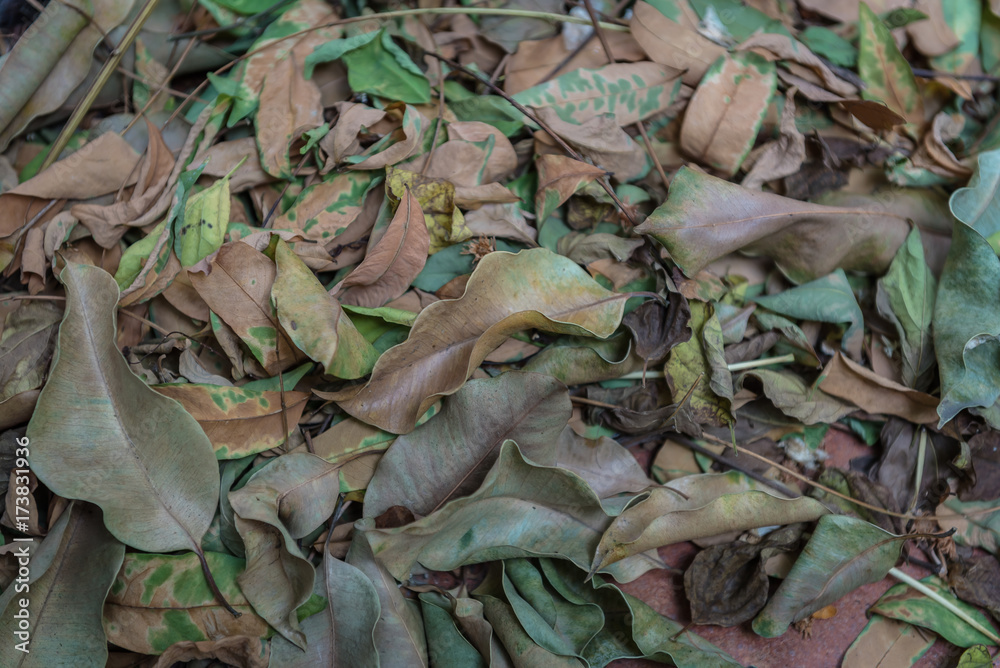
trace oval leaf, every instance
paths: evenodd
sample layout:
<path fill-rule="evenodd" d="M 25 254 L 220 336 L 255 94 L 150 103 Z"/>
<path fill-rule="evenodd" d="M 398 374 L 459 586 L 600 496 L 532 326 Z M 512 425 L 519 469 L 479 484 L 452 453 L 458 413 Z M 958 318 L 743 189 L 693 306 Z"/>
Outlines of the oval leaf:
<path fill-rule="evenodd" d="M 155 392 L 132 372 L 116 346 L 115 310 L 119 292 L 113 277 L 94 266 L 68 264 L 61 276 L 67 290 L 66 313 L 62 322 L 52 373 L 41 394 L 27 432 L 32 444 L 32 469 L 47 486 L 62 497 L 88 500 L 104 509 L 104 521 L 111 533 L 125 544 L 145 551 L 162 552 L 186 549 L 200 551 L 200 542 L 214 516 L 220 482 L 218 467 L 210 441 L 196 421 L 177 402 Z"/>

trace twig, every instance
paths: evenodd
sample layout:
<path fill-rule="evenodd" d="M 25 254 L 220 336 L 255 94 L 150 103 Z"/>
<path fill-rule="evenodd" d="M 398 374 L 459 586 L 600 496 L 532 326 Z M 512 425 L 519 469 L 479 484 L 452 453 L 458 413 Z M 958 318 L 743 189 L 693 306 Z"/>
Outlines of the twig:
<path fill-rule="evenodd" d="M 755 480 L 769 486 L 790 498 L 797 498 L 803 496 L 799 492 L 792 489 L 781 483 L 749 469 L 720 454 L 714 452 L 702 446 L 691 440 L 682 437 L 680 438 L 672 435 L 670 439 L 679 443 L 698 453 L 708 457 L 724 465 L 734 469 Z"/>
<path fill-rule="evenodd" d="M 1000 82 L 1000 76 L 984 74 L 963 74 L 939 71 L 917 68 L 911 68 L 914 75 L 924 78 L 951 78 L 961 80 L 993 82 Z"/>
<path fill-rule="evenodd" d="M 888 574 L 927 596 L 954 614 L 996 644 L 1000 644 L 1000 638 L 995 631 L 989 630 L 976 620 L 948 600 L 919 581 L 902 571 L 894 567 L 889 569 Z"/>
<path fill-rule="evenodd" d="M 610 45 L 598 19 L 597 14 L 594 9 L 591 0 L 584 0 L 584 4 L 593 25 L 594 31 L 598 38 L 601 44 L 609 63 L 613 64 L 616 62 Z M 669 188 L 669 181 L 663 168 L 659 160 L 656 155 L 641 118 L 634 124 L 638 130 L 643 140 L 646 150 L 658 173 L 662 181 L 665 188 Z"/>
<path fill-rule="evenodd" d="M 889 516 L 909 520 L 953 520 L 958 517 L 983 514 L 1000 510 L 1000 505 L 965 513 L 965 515 L 940 516 L 936 515 L 915 515 L 890 511 L 851 497 L 812 480 L 806 476 L 784 466 L 764 456 L 742 447 L 739 452 L 766 463 L 791 476 L 813 487 L 858 506 Z M 728 447 L 732 447 L 732 444 L 709 434 L 703 434 L 702 438 Z"/>
<path fill-rule="evenodd" d="M 74 110 L 50 150 L 42 164 L 39 171 L 44 171 L 55 161 L 65 148 L 99 94 L 112 75 L 116 72 L 121 60 L 138 35 L 142 27 L 160 0 L 147 0 L 146 4 L 135 18 L 122 39 L 113 51 L 87 93 Z"/>
<path fill-rule="evenodd" d="M 788 354 L 781 356 L 735 363 L 727 365 L 728 371 L 737 371 L 756 368 L 776 364 L 780 364 L 793 362 L 795 358 L 793 354 Z"/>

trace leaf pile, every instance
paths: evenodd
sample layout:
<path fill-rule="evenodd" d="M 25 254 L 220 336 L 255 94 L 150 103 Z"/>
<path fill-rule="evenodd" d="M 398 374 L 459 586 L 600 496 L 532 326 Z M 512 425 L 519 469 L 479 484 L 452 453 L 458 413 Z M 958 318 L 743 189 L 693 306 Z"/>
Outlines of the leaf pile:
<path fill-rule="evenodd" d="M 31 613 L 30 655 L 4 643 L 2 665 L 263 666 L 601 666 L 638 657 L 679 666 L 736 666 L 753 658 L 712 645 L 684 624 L 745 626 L 766 639 L 828 619 L 842 595 L 891 575 L 904 555 L 935 569 L 920 583 L 894 586 L 870 608 L 871 620 L 844 657 L 851 666 L 875 656 L 910 665 L 938 638 L 967 650 L 961 666 L 988 663 L 1000 615 L 1000 131 L 998 3 L 735 2 L 731 0 L 548 1 L 469 4 L 294 0 L 72 0 L 3 15 L 6 51 L 0 67 L 0 491 L 3 495 L 0 625 L 14 638 L 22 608 Z M 642 600 L 650 582 L 675 575 L 657 549 L 692 540 L 701 549 L 682 575 L 691 618 L 671 621 Z M 844 469 L 827 463 L 832 433 L 848 433 L 868 451 Z"/>

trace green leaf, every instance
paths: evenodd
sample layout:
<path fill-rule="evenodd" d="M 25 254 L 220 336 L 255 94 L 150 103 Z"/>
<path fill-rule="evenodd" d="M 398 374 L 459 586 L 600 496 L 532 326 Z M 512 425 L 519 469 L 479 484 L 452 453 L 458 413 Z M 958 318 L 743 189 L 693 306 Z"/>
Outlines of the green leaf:
<path fill-rule="evenodd" d="M 762 637 L 772 638 L 783 634 L 790 624 L 805 618 L 859 587 L 883 579 L 899 558 L 904 537 L 895 536 L 869 523 L 843 515 L 824 515 L 802 553 L 771 599 L 753 622 L 753 630 Z"/>
<path fill-rule="evenodd" d="M 780 410 L 786 415 L 808 425 L 819 423 L 832 423 L 857 410 L 854 405 L 824 392 L 819 388 L 820 378 L 811 386 L 801 377 L 793 372 L 760 368 L 747 371 L 739 376 L 736 383 L 736 389 L 743 389 L 747 378 L 753 378 L 760 382 L 765 396 Z"/>
<path fill-rule="evenodd" d="M 976 645 L 966 650 L 961 656 L 955 668 L 991 668 L 993 664 L 988 648 L 984 645 Z"/>
<path fill-rule="evenodd" d="M 562 120 L 581 124 L 600 114 L 613 113 L 619 125 L 624 126 L 646 118 L 667 108 L 673 101 L 680 88 L 681 80 L 671 68 L 648 62 L 623 64 L 612 64 L 594 70 L 578 69 L 523 91 L 512 97 L 523 106 L 539 108 L 552 107 Z"/>
<path fill-rule="evenodd" d="M 510 137 L 520 131 L 525 125 L 525 116 L 504 98 L 494 95 L 479 95 L 456 101 L 449 101 L 448 106 L 460 121 L 479 121 L 487 123 L 495 127 L 502 132 L 505 136 Z"/>
<path fill-rule="evenodd" d="M 949 206 L 952 213 L 958 220 L 973 228 L 989 241 L 995 252 L 1000 252 L 1000 203 L 997 198 L 1000 193 L 1000 149 L 978 154 L 976 168 L 967 187 L 958 189 L 953 193 L 949 201 Z"/>
<path fill-rule="evenodd" d="M 184 243 L 187 231 L 182 236 L 182 232 L 188 224 L 187 215 L 188 210 L 187 203 L 192 197 L 192 190 L 195 183 L 207 165 L 207 161 L 195 167 L 182 172 L 178 178 L 172 206 L 166 221 L 167 226 L 171 227 L 171 238 L 173 242 L 174 254 L 180 259 L 185 249 Z M 192 219 L 190 223 L 193 227 L 197 221 L 197 236 L 193 238 L 194 243 L 187 246 L 188 260 L 199 252 L 201 227 L 200 218 L 194 217 L 201 212 L 192 208 Z M 226 219 L 220 230 L 217 224 L 205 240 L 204 249 L 212 246 L 216 238 L 223 237 L 229 222 L 228 195 L 227 198 Z M 220 243 L 205 255 L 218 250 Z"/>
<path fill-rule="evenodd" d="M 773 19 L 761 11 L 745 5 L 737 0 L 678 0 L 686 1 L 702 21 L 708 22 L 711 10 L 714 14 L 715 20 L 736 42 L 742 42 L 758 31 L 763 32 L 779 32 L 787 34 L 780 22 Z"/>
<path fill-rule="evenodd" d="M 1000 397 L 1000 307 L 995 296 L 1000 286 L 1000 261 L 986 240 L 977 231 L 963 223 L 955 222 L 951 247 L 940 279 L 933 318 L 933 338 L 941 380 L 941 401 L 937 410 L 942 425 L 950 421 L 962 410 L 968 408 L 991 409 Z M 1000 424 L 992 417 L 993 426 Z"/>
<path fill-rule="evenodd" d="M 470 381 L 456 393 L 445 399 L 440 414 L 412 432 L 397 438 L 383 457 L 365 494 L 364 517 L 375 518 L 393 506 L 404 506 L 421 515 L 429 514 L 451 499 L 470 494 L 477 489 L 496 460 L 502 443 L 508 439 L 516 440 L 524 456 L 541 465 L 555 465 L 555 443 L 573 410 L 565 386 L 549 376 L 510 371 L 495 378 Z"/>
<path fill-rule="evenodd" d="M 890 31 L 865 3 L 861 2 L 859 6 L 859 46 L 858 71 L 866 86 L 862 91 L 862 98 L 885 103 L 891 110 L 903 116 L 909 123 L 922 124 L 924 119 L 922 98 L 910 66 L 898 49 Z"/>
<path fill-rule="evenodd" d="M 856 66 L 858 57 L 858 51 L 850 42 L 842 38 L 831 30 L 817 26 L 809 26 L 797 35 L 797 39 L 818 55 L 823 56 L 838 66 L 852 68 Z"/>
<path fill-rule="evenodd" d="M 935 600 L 903 583 L 899 583 L 891 588 L 870 608 L 870 612 L 928 629 L 941 636 L 949 642 L 960 647 L 971 647 L 978 644 L 994 645 L 992 641 Z M 939 596 L 967 614 L 987 629 L 992 628 L 989 617 L 981 612 L 974 606 L 959 599 L 950 592 L 947 584 L 935 575 L 930 575 L 919 581 Z"/>
<path fill-rule="evenodd" d="M 901 345 L 903 382 L 909 387 L 923 391 L 930 390 L 935 363 L 931 327 L 934 310 L 937 283 L 925 260 L 919 231 L 914 229 L 898 252 L 885 276 L 878 281 L 876 299 L 879 313 L 893 323 L 897 331 Z"/>
<path fill-rule="evenodd" d="M 246 571 L 238 578 L 241 588 L 258 613 L 286 638 L 301 648 L 305 648 L 305 636 L 299 627 L 295 611 L 309 599 L 314 583 L 314 568 L 303 555 L 296 541 L 311 533 L 333 513 L 339 493 L 338 467 L 308 453 L 289 453 L 276 459 L 252 476 L 245 486 L 228 496 L 235 515 L 235 525 L 246 547 L 247 561 Z"/>
<path fill-rule="evenodd" d="M 330 41 L 317 47 L 305 60 L 305 76 L 310 79 L 315 66 L 320 63 L 341 60 L 347 66 L 350 86 L 355 93 L 367 93 L 412 104 L 422 104 L 430 102 L 430 85 L 423 73 L 406 53 L 393 42 L 391 37 L 384 29 L 376 32 L 360 34 L 344 39 Z"/>
<path fill-rule="evenodd" d="M 488 666 L 479 652 L 462 634 L 451 615 L 448 600 L 443 595 L 432 592 L 419 595 L 428 647 L 428 656 L 432 665 L 444 668 L 487 668 Z"/>
<path fill-rule="evenodd" d="M 508 441 L 501 446 L 499 458 L 479 489 L 471 495 L 451 501 L 432 514 L 397 529 L 375 529 L 371 519 L 355 525 L 367 534 L 380 561 L 396 579 L 406 580 L 417 562 L 433 570 L 450 570 L 465 564 L 529 556 L 558 556 L 572 561 L 580 568 L 588 568 L 601 536 L 611 520 L 594 491 L 579 476 L 560 468 L 539 466 L 525 459 L 514 442 Z M 656 565 L 658 561 L 643 555 L 613 566 L 610 570 L 617 581 L 629 581 Z"/>
<path fill-rule="evenodd" d="M 649 492 L 638 497 L 613 521 L 602 537 L 593 559 L 591 571 L 596 572 L 621 559 L 661 546 L 765 526 L 780 525 L 814 520 L 828 512 L 822 504 L 806 497 L 786 499 L 758 489 L 759 485 L 742 475 L 731 473 L 694 475 L 671 481 L 669 487 L 654 487 Z"/>
<path fill-rule="evenodd" d="M 312 668 L 330 663 L 337 666 L 349 666 L 361 668 L 379 668 L 378 652 L 374 643 L 374 634 L 380 611 L 379 599 L 375 588 L 366 575 L 357 568 L 326 553 L 316 575 L 313 597 L 323 597 L 329 602 L 322 611 L 301 621 L 301 628 L 307 639 L 307 645 L 304 651 L 281 636 L 275 636 L 271 641 L 270 665 L 282 668 Z"/>
<path fill-rule="evenodd" d="M 976 0 L 950 0 L 941 4 L 941 12 L 947 25 L 959 40 L 958 46 L 946 53 L 930 59 L 931 67 L 935 70 L 946 72 L 966 73 L 977 64 L 980 54 L 980 33 L 983 21 L 983 3 Z"/>
<path fill-rule="evenodd" d="M 279 239 L 275 248 L 276 276 L 271 291 L 271 297 L 277 312 L 277 318 L 293 343 L 310 358 L 323 365 L 327 374 L 346 379 L 359 378 L 370 373 L 379 355 L 358 331 L 335 299 L 331 298 L 314 274 L 290 248 L 284 241 Z"/>
<path fill-rule="evenodd" d="M 144 237 L 127 248 L 122 255 L 114 278 L 120 290 L 124 290 L 130 286 L 139 275 L 152 252 L 156 250 L 159 241 L 167 225 L 167 221 L 163 221 L 157 225 Z M 162 269 L 166 264 L 169 258 L 171 250 L 171 244 L 168 238 L 168 242 L 160 247 L 158 256 L 157 269 Z"/>
<path fill-rule="evenodd" d="M 225 233 L 230 221 L 230 175 L 228 174 L 208 188 L 188 198 L 184 210 L 183 219 L 177 221 L 179 227 L 175 230 L 174 237 L 179 247 L 179 251 L 175 250 L 183 267 L 190 267 L 220 248 L 225 238 Z M 241 165 L 242 161 L 232 171 Z"/>
<path fill-rule="evenodd" d="M 428 666 L 427 644 L 419 609 L 415 602 L 405 598 L 381 558 L 377 559 L 368 533 L 356 528 L 346 561 L 361 572 L 373 586 L 378 599 L 379 618 L 374 630 L 374 643 L 378 651 L 379 667 L 384 668 L 411 668 Z"/>
<path fill-rule="evenodd" d="M 242 615 L 235 618 L 216 601 L 203 576 L 197 556 L 191 553 L 176 555 L 128 553 L 111 587 L 104 610 L 104 625 L 110 643 L 141 654 L 159 654 L 175 643 L 183 641 L 203 641 L 211 638 L 243 635 L 253 637 L 266 637 L 271 631 L 266 622 L 256 614 L 237 584 L 236 577 L 243 572 L 244 560 L 227 554 L 206 552 L 205 557 L 220 590 L 233 607 Z"/>
<path fill-rule="evenodd" d="M 0 597 L 0 628 L 7 639 L 0 647 L 0 661 L 5 667 L 36 666 L 104 666 L 108 658 L 107 641 L 102 624 L 102 611 L 108 591 L 122 563 L 125 547 L 105 529 L 100 512 L 94 505 L 75 502 L 66 508 L 37 548 L 29 543 L 15 543 L 11 553 L 28 574 L 19 576 L 16 584 L 12 581 Z"/>
<path fill-rule="evenodd" d="M 841 347 L 855 360 L 860 359 L 863 334 L 863 315 L 845 273 L 841 268 L 829 275 L 775 295 L 758 297 L 754 299 L 760 305 L 779 314 L 800 319 L 839 324 L 847 323 L 847 328 L 843 336 Z"/>
<path fill-rule="evenodd" d="M 664 370 L 675 404 L 692 391 L 689 401 L 681 408 L 681 414 L 688 414 L 699 424 L 711 424 L 719 426 L 733 422 L 732 409 L 733 389 L 731 376 L 726 365 L 723 347 L 722 329 L 714 310 L 710 305 L 699 302 L 690 302 L 691 317 L 689 324 L 692 332 L 690 340 L 679 344 L 672 349 Z"/>
<path fill-rule="evenodd" d="M 60 327 L 59 341 L 50 377 L 40 396 L 27 432 L 32 444 L 32 469 L 47 486 L 62 497 L 87 500 L 103 508 L 105 525 L 118 540 L 138 549 L 155 552 L 189 549 L 199 552 L 201 539 L 212 520 L 218 500 L 219 473 L 211 443 L 197 422 L 175 401 L 158 394 L 133 374 L 116 345 L 115 313 L 119 289 L 110 275 L 98 267 L 69 263 L 60 276 L 67 291 L 66 312 Z"/>

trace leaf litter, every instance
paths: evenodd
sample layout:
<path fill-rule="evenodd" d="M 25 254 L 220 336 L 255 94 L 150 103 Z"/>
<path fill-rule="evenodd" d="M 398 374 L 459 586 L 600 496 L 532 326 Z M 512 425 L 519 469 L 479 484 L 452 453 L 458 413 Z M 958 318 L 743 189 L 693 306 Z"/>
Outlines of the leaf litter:
<path fill-rule="evenodd" d="M 13 639 L 28 612 L 30 654 L 5 641 L 3 665 L 470 666 L 631 666 L 640 658 L 681 666 L 746 666 L 791 650 L 810 655 L 810 640 L 773 637 L 841 625 L 853 641 L 835 648 L 844 665 L 939 665 L 965 648 L 960 665 L 984 665 L 998 650 L 1000 546 L 1000 245 L 997 3 L 662 0 L 619 3 L 511 0 L 490 6 L 309 0 L 99 0 L 50 3 L 0 12 L 0 433 L 0 623 Z M 666 584 L 687 602 L 667 603 L 655 592 Z"/>

